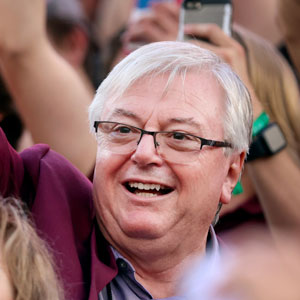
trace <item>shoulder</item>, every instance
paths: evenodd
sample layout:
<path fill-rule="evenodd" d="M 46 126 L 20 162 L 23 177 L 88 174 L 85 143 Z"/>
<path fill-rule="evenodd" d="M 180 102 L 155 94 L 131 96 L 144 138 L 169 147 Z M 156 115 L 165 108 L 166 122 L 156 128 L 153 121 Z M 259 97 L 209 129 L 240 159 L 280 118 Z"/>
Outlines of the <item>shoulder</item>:
<path fill-rule="evenodd" d="M 23 183 L 22 196 L 29 205 L 34 216 L 36 225 L 42 232 L 47 234 L 50 240 L 55 240 L 56 248 L 60 248 L 56 245 L 60 243 L 63 245 L 72 244 L 71 238 L 76 237 L 76 241 L 83 241 L 90 235 L 91 227 L 91 222 L 94 217 L 94 213 L 92 189 L 92 182 L 65 158 L 58 153 L 50 149 L 48 145 L 38 144 L 27 149 L 20 154 L 24 163 L 25 175 L 25 179 Z"/>
<path fill-rule="evenodd" d="M 37 188 L 42 188 L 46 189 L 51 188 L 59 194 L 68 192 L 69 196 L 79 194 L 78 193 L 90 198 L 92 190 L 92 184 L 88 178 L 82 173 L 70 162 L 64 157 L 58 153 L 50 149 L 48 145 L 42 144 L 37 144 L 23 151 L 20 155 L 23 161 L 25 171 L 29 176 L 33 184 Z"/>

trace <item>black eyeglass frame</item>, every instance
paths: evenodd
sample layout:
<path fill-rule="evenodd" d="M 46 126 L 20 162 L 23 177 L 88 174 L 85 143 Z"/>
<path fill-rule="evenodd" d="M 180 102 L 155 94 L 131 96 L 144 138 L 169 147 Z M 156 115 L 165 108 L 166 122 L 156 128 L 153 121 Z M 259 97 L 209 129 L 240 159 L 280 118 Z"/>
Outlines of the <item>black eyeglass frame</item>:
<path fill-rule="evenodd" d="M 94 124 L 95 131 L 97 134 L 99 124 L 107 123 L 121 125 L 128 126 L 126 127 L 131 127 L 141 132 L 140 137 L 137 143 L 137 145 L 139 144 L 144 134 L 152 135 L 153 136 L 155 148 L 158 148 L 156 147 L 160 145 L 159 144 L 156 140 L 156 135 L 159 133 L 177 133 L 182 134 L 196 138 L 200 140 L 201 144 L 200 149 L 198 150 L 202 150 L 203 146 L 207 145 L 208 146 L 215 147 L 219 147 L 232 148 L 232 147 L 231 143 L 224 141 L 219 141 L 207 139 L 188 133 L 186 133 L 178 131 L 148 131 L 131 125 L 117 122 L 109 121 L 95 121 Z"/>

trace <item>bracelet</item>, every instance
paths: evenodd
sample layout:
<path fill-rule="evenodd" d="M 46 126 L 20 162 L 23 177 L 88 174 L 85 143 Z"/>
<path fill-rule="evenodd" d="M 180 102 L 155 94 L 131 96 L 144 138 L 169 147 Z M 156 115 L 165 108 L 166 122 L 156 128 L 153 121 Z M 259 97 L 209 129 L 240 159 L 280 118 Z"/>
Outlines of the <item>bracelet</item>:
<path fill-rule="evenodd" d="M 266 128 L 269 123 L 270 118 L 266 112 L 264 110 L 256 119 L 253 123 L 252 133 L 252 137 L 255 137 L 262 129 Z"/>

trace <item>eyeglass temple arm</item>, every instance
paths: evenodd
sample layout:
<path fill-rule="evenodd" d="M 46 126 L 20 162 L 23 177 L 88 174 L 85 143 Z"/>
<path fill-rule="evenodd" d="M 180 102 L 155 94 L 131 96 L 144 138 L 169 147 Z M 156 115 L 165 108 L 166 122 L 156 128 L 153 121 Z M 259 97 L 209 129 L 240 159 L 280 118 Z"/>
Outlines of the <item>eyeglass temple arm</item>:
<path fill-rule="evenodd" d="M 226 142 L 210 140 L 205 139 L 201 138 L 201 146 L 200 150 L 201 150 L 203 146 L 208 145 L 206 146 L 219 147 L 232 147 L 232 145 L 230 143 Z"/>

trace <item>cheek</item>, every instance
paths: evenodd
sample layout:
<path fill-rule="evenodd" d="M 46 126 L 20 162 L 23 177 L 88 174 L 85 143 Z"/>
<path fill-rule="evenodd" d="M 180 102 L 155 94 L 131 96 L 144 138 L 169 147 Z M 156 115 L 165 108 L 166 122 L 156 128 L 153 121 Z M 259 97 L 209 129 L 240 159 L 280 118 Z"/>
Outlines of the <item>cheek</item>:
<path fill-rule="evenodd" d="M 93 184 L 94 184 L 96 190 L 102 189 L 102 186 L 109 176 L 109 175 L 111 171 L 112 163 L 108 163 L 111 162 L 110 157 L 111 156 L 108 152 L 102 151 L 100 153 L 99 149 L 97 153 L 96 163 L 95 167 Z"/>
<path fill-rule="evenodd" d="M 114 158 L 110 152 L 106 151 L 100 151 L 98 150 L 95 169 L 94 173 L 94 177 L 93 181 L 95 198 L 96 203 L 95 204 L 97 209 L 99 209 L 100 205 L 104 205 L 107 199 L 113 196 L 114 192 L 114 185 L 113 183 L 116 177 L 115 173 L 119 165 L 120 165 L 118 157 Z"/>
<path fill-rule="evenodd" d="M 95 171 L 95 176 L 108 180 L 111 173 L 112 173 L 119 169 L 124 159 L 124 157 L 119 155 L 114 154 L 106 150 L 101 149 L 99 145 L 97 152 L 96 162 Z"/>
<path fill-rule="evenodd" d="M 179 174 L 181 174 L 182 191 L 185 195 L 186 199 L 192 199 L 191 204 L 193 206 L 211 206 L 213 209 L 218 204 L 220 197 L 223 183 L 225 179 L 225 171 L 224 159 L 219 158 L 215 156 L 213 157 L 216 159 L 212 159 L 207 155 L 200 158 L 202 159 L 198 161 L 193 165 L 181 171 Z"/>
<path fill-rule="evenodd" d="M 93 182 L 95 199 L 97 208 L 101 206 L 108 206 L 112 205 L 110 199 L 116 199 L 116 194 L 118 193 L 120 186 L 119 178 L 126 164 L 130 158 L 125 155 L 120 155 L 114 154 L 108 151 L 104 150 L 98 148 L 96 160 L 96 164 L 94 174 L 94 178 Z"/>

